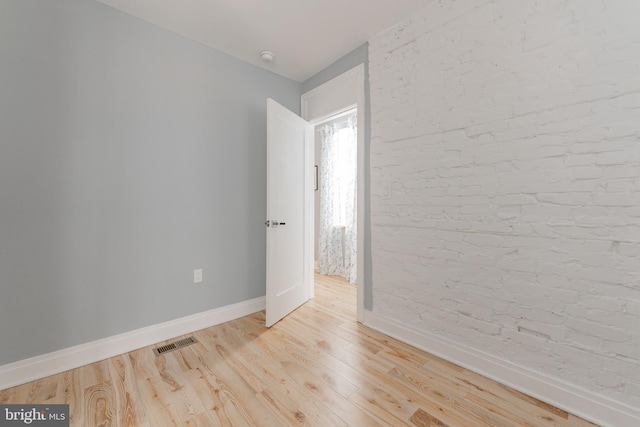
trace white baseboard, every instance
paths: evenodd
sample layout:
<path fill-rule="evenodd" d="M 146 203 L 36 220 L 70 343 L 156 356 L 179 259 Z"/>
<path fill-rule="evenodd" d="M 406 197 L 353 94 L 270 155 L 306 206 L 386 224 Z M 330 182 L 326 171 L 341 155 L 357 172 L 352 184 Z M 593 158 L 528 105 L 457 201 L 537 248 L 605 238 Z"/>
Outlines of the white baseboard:
<path fill-rule="evenodd" d="M 169 321 L 83 344 L 46 354 L 0 366 L 0 390 L 22 384 L 102 360 L 148 346 L 199 330 L 242 317 L 265 309 L 266 300 L 264 296 L 219 308 Z"/>
<path fill-rule="evenodd" d="M 365 310 L 364 322 L 366 326 L 489 378 L 547 403 L 605 427 L 640 426 L 640 409 L 629 406 L 588 390 L 576 386 L 544 373 L 538 372 L 444 338 L 416 329 L 384 316 Z"/>

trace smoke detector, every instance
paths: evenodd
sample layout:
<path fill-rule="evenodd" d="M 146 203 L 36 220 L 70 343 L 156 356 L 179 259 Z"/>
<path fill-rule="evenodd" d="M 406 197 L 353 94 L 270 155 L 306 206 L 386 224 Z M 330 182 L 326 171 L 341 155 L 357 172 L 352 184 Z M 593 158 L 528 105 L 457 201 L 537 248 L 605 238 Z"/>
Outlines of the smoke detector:
<path fill-rule="evenodd" d="M 264 52 L 263 50 L 260 54 L 261 59 L 265 62 L 268 63 L 272 62 L 275 58 L 275 54 L 273 52 L 266 50 Z"/>

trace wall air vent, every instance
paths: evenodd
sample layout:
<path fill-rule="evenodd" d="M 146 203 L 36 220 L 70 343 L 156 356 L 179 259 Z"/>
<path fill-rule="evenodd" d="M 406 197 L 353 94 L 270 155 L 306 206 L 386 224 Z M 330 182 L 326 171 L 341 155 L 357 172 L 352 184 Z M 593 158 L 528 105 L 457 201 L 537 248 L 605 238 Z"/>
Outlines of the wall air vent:
<path fill-rule="evenodd" d="M 188 338 L 181 339 L 171 343 L 158 347 L 153 350 L 156 356 L 159 356 L 166 353 L 198 342 L 195 338 L 191 337 L 186 337 Z"/>

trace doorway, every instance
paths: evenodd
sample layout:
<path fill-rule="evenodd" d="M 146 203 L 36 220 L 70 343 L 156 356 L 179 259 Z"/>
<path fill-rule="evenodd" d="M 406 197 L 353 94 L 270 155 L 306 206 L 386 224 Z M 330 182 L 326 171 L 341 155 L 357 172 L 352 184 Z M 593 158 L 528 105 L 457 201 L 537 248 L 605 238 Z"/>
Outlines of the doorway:
<path fill-rule="evenodd" d="M 357 167 L 356 178 L 357 184 L 356 219 L 356 272 L 356 300 L 356 319 L 360 322 L 364 322 L 364 208 L 364 182 L 365 176 L 364 165 L 365 141 L 364 137 L 365 109 L 365 64 L 361 64 L 302 95 L 301 109 L 302 117 L 313 125 L 321 124 L 351 110 L 356 109 L 357 149 Z M 311 297 L 313 297 L 313 289 L 311 289 Z"/>
<path fill-rule="evenodd" d="M 314 213 L 315 235 L 314 262 L 316 272 L 322 275 L 333 276 L 340 276 L 353 285 L 357 284 L 357 107 L 331 117 L 324 121 L 315 125 L 314 131 L 315 182 Z"/>

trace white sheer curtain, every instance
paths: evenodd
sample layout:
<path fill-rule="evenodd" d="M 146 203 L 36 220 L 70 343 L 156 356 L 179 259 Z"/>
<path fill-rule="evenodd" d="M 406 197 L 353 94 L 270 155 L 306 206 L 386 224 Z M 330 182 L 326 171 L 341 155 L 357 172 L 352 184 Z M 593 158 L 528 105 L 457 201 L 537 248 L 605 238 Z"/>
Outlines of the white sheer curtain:
<path fill-rule="evenodd" d="M 319 180 L 320 202 L 320 218 L 318 267 L 320 274 L 336 275 L 344 277 L 351 283 L 356 283 L 357 216 L 356 201 L 357 165 L 356 161 L 357 153 L 356 112 L 336 122 L 322 126 L 320 130 L 321 138 L 321 154 Z"/>

